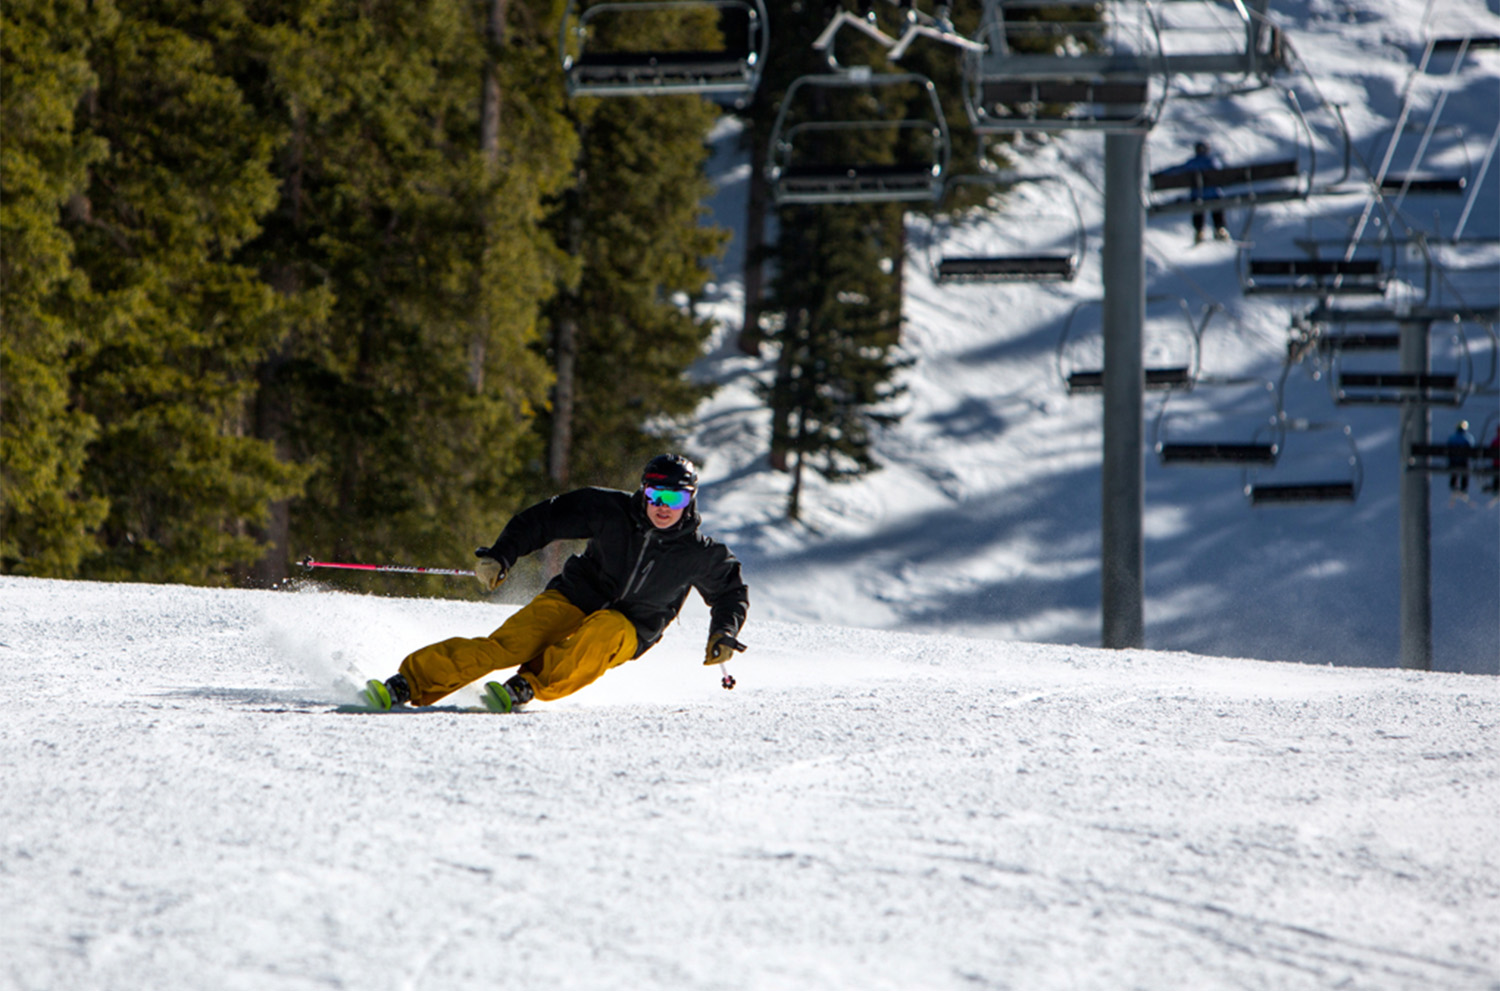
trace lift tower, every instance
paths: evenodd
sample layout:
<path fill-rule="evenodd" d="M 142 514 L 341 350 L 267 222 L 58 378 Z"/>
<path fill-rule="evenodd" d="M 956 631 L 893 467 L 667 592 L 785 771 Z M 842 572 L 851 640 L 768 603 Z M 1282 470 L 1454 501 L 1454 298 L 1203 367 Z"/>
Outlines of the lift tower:
<path fill-rule="evenodd" d="M 976 132 L 1095 130 L 1104 134 L 1103 330 L 1104 336 L 1101 555 L 1102 645 L 1113 649 L 1144 646 L 1143 515 L 1144 471 L 1144 365 L 1142 347 L 1146 305 L 1144 161 L 1145 137 L 1158 118 L 1169 78 L 1181 75 L 1263 78 L 1281 68 L 1280 36 L 1264 15 L 1268 0 L 1169 0 L 1161 4 L 1130 0 L 1069 4 L 1055 0 L 984 0 L 984 52 L 969 57 L 966 102 Z M 1241 28 L 1233 43 L 1212 52 L 1166 52 L 1156 8 L 1195 5 L 1237 18 Z M 1077 19 L 1059 18 L 1058 8 L 1077 10 Z"/>

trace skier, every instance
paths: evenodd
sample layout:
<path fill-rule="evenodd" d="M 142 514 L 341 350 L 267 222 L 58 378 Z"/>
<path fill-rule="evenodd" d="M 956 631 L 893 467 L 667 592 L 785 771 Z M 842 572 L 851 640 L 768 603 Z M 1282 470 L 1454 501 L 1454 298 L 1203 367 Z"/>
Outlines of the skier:
<path fill-rule="evenodd" d="M 587 539 L 587 544 L 540 593 L 486 638 L 451 638 L 416 650 L 403 660 L 396 676 L 368 682 L 364 695 L 370 707 L 383 710 L 399 704 L 430 705 L 492 671 L 520 668 L 509 680 L 485 684 L 485 705 L 503 713 L 534 699 L 553 701 L 580 690 L 610 669 L 642 655 L 659 640 L 666 626 L 677 616 L 691 587 L 697 589 L 712 611 L 704 665 L 720 664 L 743 646 L 735 639 L 747 615 L 748 594 L 739 563 L 726 546 L 699 532 L 696 467 L 680 454 L 661 454 L 648 461 L 636 493 L 593 487 L 566 492 L 523 510 L 510 520 L 492 546 L 476 549 L 476 578 L 490 591 L 498 587 L 517 560 L 557 540 Z"/>
<path fill-rule="evenodd" d="M 1200 140 L 1194 144 L 1194 156 L 1186 161 L 1165 170 L 1162 174 L 1177 174 L 1224 169 L 1223 163 L 1207 141 Z M 1220 207 L 1211 210 L 1216 240 L 1230 240 L 1230 234 L 1227 228 L 1224 210 Z M 1200 210 L 1193 213 L 1191 219 L 1194 231 L 1194 245 L 1204 241 L 1204 211 Z M 1218 186 L 1195 190 L 1194 199 L 1201 206 L 1205 200 L 1218 200 L 1222 194 Z"/>
<path fill-rule="evenodd" d="M 1455 451 L 1450 451 L 1449 462 L 1450 473 L 1449 482 L 1450 492 L 1457 498 L 1466 498 L 1469 484 L 1469 475 L 1467 471 L 1469 460 L 1469 454 Z M 1472 449 L 1476 447 L 1475 439 L 1469 432 L 1469 424 L 1467 420 L 1460 420 L 1454 432 L 1447 438 L 1447 445 L 1452 449 L 1463 448 Z"/>

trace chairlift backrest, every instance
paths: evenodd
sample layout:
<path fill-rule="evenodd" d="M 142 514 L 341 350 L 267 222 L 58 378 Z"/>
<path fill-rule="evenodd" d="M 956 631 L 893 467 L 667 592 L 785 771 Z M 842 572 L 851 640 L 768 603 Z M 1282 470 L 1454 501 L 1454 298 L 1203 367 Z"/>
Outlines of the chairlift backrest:
<path fill-rule="evenodd" d="M 1150 81 L 1165 76 L 1151 4 L 1141 3 L 1060 4 L 1035 0 L 986 0 L 981 36 L 987 51 L 965 58 L 965 103 L 973 128 L 981 134 L 1021 130 L 1119 130 L 1149 127 L 1159 113 L 1165 88 Z"/>
<path fill-rule="evenodd" d="M 773 127 L 766 171 L 776 205 L 870 202 L 936 202 L 942 194 L 952 143 L 936 89 L 928 77 L 913 73 L 878 73 L 863 68 L 798 77 L 786 90 Z M 850 152 L 851 139 L 880 136 L 897 161 Z M 878 116 L 869 112 L 869 102 L 889 115 Z M 857 95 L 871 97 L 869 101 L 848 99 Z M 922 112 L 914 116 L 913 106 Z"/>
<path fill-rule="evenodd" d="M 569 0 L 561 25 L 560 53 L 569 96 L 625 96 L 693 93 L 734 99 L 739 105 L 747 101 L 758 86 L 769 47 L 769 24 L 763 0 L 609 0 L 589 4 L 587 0 Z M 684 49 L 669 45 L 624 49 L 613 47 L 599 40 L 601 35 L 628 34 L 631 28 L 644 29 L 656 22 L 685 25 L 711 14 L 720 26 L 730 22 L 732 37 L 721 47 L 709 49 Z"/>

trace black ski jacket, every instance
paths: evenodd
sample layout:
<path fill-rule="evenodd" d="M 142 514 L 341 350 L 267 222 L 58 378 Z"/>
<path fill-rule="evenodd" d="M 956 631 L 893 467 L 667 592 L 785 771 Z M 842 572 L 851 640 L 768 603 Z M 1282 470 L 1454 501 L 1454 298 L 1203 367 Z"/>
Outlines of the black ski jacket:
<path fill-rule="evenodd" d="M 701 520 L 694 501 L 675 526 L 660 530 L 648 519 L 643 494 L 591 487 L 564 493 L 521 511 L 506 525 L 490 552 L 508 570 L 520 558 L 561 539 L 588 539 L 583 551 L 569 558 L 560 574 L 547 585 L 586 613 L 608 608 L 624 614 L 637 629 L 637 658 L 660 639 L 667 625 L 677 616 L 691 587 L 697 589 L 711 609 L 710 633 L 738 634 L 748 610 L 748 590 L 742 579 L 740 564 L 726 546 L 697 531 Z"/>

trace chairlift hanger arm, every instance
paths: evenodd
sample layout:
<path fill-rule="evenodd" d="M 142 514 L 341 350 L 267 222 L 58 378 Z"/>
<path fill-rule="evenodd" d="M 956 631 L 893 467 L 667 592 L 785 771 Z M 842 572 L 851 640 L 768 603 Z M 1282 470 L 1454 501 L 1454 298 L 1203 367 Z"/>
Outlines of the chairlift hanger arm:
<path fill-rule="evenodd" d="M 899 7 L 905 12 L 906 26 L 899 37 L 892 37 L 877 26 L 873 9 L 860 15 L 840 8 L 811 46 L 816 50 L 829 53 L 830 61 L 837 65 L 830 51 L 835 37 L 844 26 L 851 26 L 887 49 L 889 60 L 899 61 L 913 42 L 920 37 L 927 37 L 969 52 L 982 53 L 986 46 L 959 33 L 944 12 L 936 17 L 925 13 L 916 8 L 912 0 L 887 0 L 891 5 Z"/>

